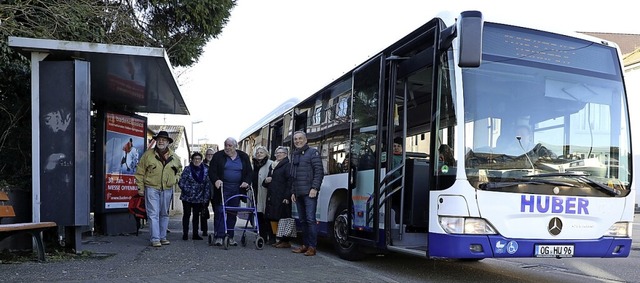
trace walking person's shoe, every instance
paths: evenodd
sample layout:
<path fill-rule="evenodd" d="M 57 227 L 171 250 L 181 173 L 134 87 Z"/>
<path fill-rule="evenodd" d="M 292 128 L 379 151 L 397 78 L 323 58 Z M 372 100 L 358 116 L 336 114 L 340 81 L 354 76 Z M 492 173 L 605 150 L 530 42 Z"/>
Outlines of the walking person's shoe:
<path fill-rule="evenodd" d="M 223 242 L 223 239 L 221 238 L 216 238 L 214 245 L 217 246 L 222 246 Z"/>
<path fill-rule="evenodd" d="M 230 239 L 229 240 L 229 245 L 232 246 L 238 246 L 238 243 L 232 238 Z"/>
<path fill-rule="evenodd" d="M 163 245 L 158 241 L 154 241 L 150 244 L 154 247 L 160 247 Z"/>
<path fill-rule="evenodd" d="M 283 241 L 279 242 L 275 247 L 278 248 L 290 248 L 291 246 L 292 245 L 288 242 Z"/>
<path fill-rule="evenodd" d="M 304 245 L 301 246 L 292 250 L 293 253 L 303 253 L 307 252 L 308 248 Z"/>
<path fill-rule="evenodd" d="M 188 239 L 188 235 L 187 234 L 183 234 L 182 239 L 182 240 L 187 241 Z"/>
<path fill-rule="evenodd" d="M 193 235 L 192 239 L 195 240 L 203 240 L 202 236 L 201 238 L 197 233 Z"/>
<path fill-rule="evenodd" d="M 170 245 L 170 241 L 169 241 L 166 239 L 161 239 L 160 242 L 161 245 Z"/>
<path fill-rule="evenodd" d="M 314 247 L 308 247 L 307 251 L 303 254 L 306 256 L 315 256 L 316 254 L 316 248 Z"/>

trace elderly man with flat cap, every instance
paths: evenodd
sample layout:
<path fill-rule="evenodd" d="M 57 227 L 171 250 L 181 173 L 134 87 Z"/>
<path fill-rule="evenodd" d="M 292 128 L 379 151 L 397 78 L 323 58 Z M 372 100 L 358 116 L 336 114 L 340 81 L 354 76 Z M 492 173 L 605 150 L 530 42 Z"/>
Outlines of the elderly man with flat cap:
<path fill-rule="evenodd" d="M 152 138 L 156 141 L 155 147 L 146 151 L 142 156 L 139 161 L 135 175 L 136 182 L 138 189 L 138 194 L 145 196 L 145 203 L 147 214 L 147 219 L 151 236 L 150 240 L 153 247 L 160 247 L 171 243 L 166 239 L 169 219 L 168 212 L 174 186 L 178 183 L 182 169 L 180 158 L 168 147 L 173 141 L 166 131 L 160 131 L 157 135 Z"/>

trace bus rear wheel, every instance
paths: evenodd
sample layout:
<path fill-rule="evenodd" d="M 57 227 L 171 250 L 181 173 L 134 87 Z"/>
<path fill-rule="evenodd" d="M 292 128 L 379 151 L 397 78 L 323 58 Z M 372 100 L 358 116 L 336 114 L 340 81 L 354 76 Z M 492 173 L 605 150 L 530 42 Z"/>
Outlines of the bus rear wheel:
<path fill-rule="evenodd" d="M 348 224 L 348 211 L 345 207 L 337 210 L 334 220 L 333 231 L 333 243 L 336 250 L 340 258 L 351 261 L 361 260 L 366 256 L 359 248 L 357 244 L 353 242 L 348 240 L 348 233 L 349 229 Z"/>

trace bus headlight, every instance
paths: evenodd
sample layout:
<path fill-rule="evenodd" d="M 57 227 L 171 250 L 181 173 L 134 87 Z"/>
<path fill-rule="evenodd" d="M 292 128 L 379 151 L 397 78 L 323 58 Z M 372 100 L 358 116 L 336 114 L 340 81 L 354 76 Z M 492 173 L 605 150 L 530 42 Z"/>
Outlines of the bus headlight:
<path fill-rule="evenodd" d="M 448 217 L 442 216 L 438 218 L 441 226 L 447 233 L 454 234 L 496 234 L 495 230 L 485 219 L 479 218 L 453 217 Z"/>
<path fill-rule="evenodd" d="M 611 226 L 605 234 L 604 236 L 619 237 L 629 237 L 630 239 L 632 232 L 632 223 L 630 222 L 616 222 Z"/>

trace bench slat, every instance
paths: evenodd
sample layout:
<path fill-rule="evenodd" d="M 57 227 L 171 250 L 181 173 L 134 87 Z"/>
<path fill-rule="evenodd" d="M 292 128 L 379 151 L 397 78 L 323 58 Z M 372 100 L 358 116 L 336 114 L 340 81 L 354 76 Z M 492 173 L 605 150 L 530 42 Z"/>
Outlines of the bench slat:
<path fill-rule="evenodd" d="M 47 228 L 55 227 L 58 225 L 54 222 L 41 222 L 39 223 L 26 223 L 4 224 L 0 224 L 0 233 L 5 232 L 19 231 L 30 230 L 44 229 Z"/>
<path fill-rule="evenodd" d="M 15 212 L 12 206 L 10 206 L 0 205 L 0 218 L 9 217 L 16 217 Z"/>
<path fill-rule="evenodd" d="M 38 260 L 43 261 L 45 260 L 45 251 L 44 244 L 41 233 L 47 229 L 57 227 L 56 222 L 40 222 L 36 223 L 33 222 L 29 223 L 0 224 L 0 240 L 13 235 L 26 232 L 30 234 L 37 244 Z M 12 206 L 8 202 L 9 198 L 7 192 L 0 191 L 0 220 L 5 217 L 16 217 L 15 212 Z"/>

